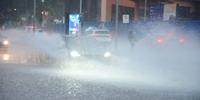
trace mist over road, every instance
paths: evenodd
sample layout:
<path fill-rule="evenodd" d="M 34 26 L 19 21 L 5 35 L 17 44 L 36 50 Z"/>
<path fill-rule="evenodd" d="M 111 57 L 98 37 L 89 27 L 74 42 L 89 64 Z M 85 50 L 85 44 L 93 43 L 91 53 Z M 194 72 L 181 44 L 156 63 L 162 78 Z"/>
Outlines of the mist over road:
<path fill-rule="evenodd" d="M 119 40 L 119 49 L 115 52 L 112 66 L 99 61 L 96 59 L 90 60 L 86 58 L 82 61 L 76 62 L 76 66 L 69 66 L 70 61 L 67 58 L 67 50 L 65 47 L 65 43 L 61 35 L 56 33 L 52 34 L 46 33 L 35 33 L 17 29 L 14 29 L 3 32 L 6 37 L 7 36 L 10 41 L 11 45 L 9 52 L 12 56 L 16 57 L 12 63 L 0 63 L 0 91 L 2 100 L 16 100 L 15 98 L 22 100 L 30 99 L 35 100 L 43 98 L 43 100 L 51 100 L 60 99 L 58 100 L 71 99 L 75 100 L 80 99 L 92 100 L 95 99 L 99 100 L 106 99 L 121 99 L 131 100 L 134 98 L 141 100 L 146 100 L 158 98 L 164 100 L 168 100 L 171 98 L 174 100 L 199 100 L 198 94 L 200 90 L 199 86 L 200 82 L 199 76 L 200 66 L 200 55 L 199 51 L 198 40 L 194 40 L 192 37 L 188 37 L 185 45 L 179 45 L 172 43 L 168 45 L 159 46 L 155 44 L 151 43 L 151 38 L 146 37 L 137 42 L 133 49 L 131 48 L 126 36 L 122 36 Z"/>

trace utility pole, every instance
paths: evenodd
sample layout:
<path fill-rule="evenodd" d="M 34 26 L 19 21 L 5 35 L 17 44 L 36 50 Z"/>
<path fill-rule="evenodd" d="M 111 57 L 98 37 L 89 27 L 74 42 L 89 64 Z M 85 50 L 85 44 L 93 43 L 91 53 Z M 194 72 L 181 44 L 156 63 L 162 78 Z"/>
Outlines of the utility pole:
<path fill-rule="evenodd" d="M 36 0 L 34 0 L 33 15 L 33 31 L 35 31 L 36 21 L 36 2 L 37 4 Z"/>
<path fill-rule="evenodd" d="M 118 48 L 117 44 L 118 46 L 118 29 L 119 19 L 118 21 L 119 17 L 119 0 L 115 0 L 116 4 L 115 2 L 116 6 L 115 10 L 116 8 L 115 18 L 115 48 L 117 49 Z"/>
<path fill-rule="evenodd" d="M 80 0 L 80 14 L 82 14 L 82 0 Z"/>
<path fill-rule="evenodd" d="M 83 18 L 82 13 L 82 4 L 83 4 L 82 0 L 80 0 L 80 8 L 79 12 L 80 16 L 80 20 L 79 31 L 79 36 L 81 34 L 82 30 L 82 16 Z"/>
<path fill-rule="evenodd" d="M 144 21 L 146 21 L 147 15 L 147 0 L 145 0 L 145 2 L 144 7 L 145 5 L 144 10 Z"/>

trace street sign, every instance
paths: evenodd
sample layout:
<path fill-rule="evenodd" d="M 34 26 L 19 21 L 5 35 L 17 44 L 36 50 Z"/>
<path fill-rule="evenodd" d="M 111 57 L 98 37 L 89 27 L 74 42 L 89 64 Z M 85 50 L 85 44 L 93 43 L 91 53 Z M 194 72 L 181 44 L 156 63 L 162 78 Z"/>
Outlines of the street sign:
<path fill-rule="evenodd" d="M 153 4 L 155 5 L 151 5 L 149 9 L 149 18 L 152 20 L 162 20 L 163 18 L 163 4 Z"/>
<path fill-rule="evenodd" d="M 176 11 L 177 5 L 175 4 L 166 4 L 164 5 L 164 9 L 163 20 L 166 21 L 172 19 L 170 18 L 175 18 L 176 16 Z"/>
<path fill-rule="evenodd" d="M 124 14 L 123 17 L 123 23 L 129 23 L 129 19 L 130 19 L 128 14 Z"/>

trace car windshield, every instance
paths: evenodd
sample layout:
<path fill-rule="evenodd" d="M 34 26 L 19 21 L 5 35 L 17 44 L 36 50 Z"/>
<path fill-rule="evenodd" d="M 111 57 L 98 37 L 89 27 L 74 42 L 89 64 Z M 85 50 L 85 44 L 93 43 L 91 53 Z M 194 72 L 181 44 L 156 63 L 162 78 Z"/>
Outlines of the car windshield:
<path fill-rule="evenodd" d="M 200 100 L 200 13 L 200 0 L 0 0 L 0 100 Z"/>

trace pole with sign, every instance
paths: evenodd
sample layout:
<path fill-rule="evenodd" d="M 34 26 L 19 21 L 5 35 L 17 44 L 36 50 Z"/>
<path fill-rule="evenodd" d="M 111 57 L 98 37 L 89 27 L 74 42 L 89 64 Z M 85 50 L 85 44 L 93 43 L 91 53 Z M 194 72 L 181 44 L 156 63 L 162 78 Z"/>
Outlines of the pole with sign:
<path fill-rule="evenodd" d="M 128 24 L 129 23 L 130 17 L 128 14 L 125 14 L 121 17 L 123 17 L 123 23 Z"/>
<path fill-rule="evenodd" d="M 119 17 L 119 0 L 115 0 L 116 5 L 115 10 L 116 10 L 115 17 L 115 47 L 117 50 L 118 40 L 118 31 Z"/>

